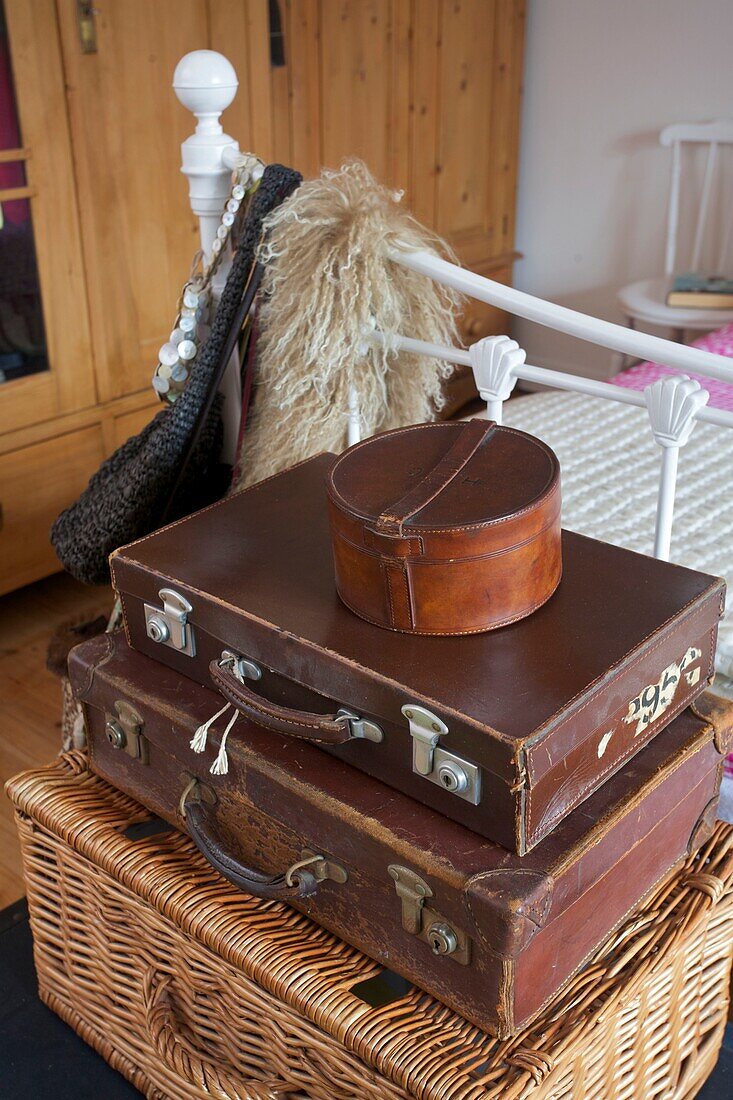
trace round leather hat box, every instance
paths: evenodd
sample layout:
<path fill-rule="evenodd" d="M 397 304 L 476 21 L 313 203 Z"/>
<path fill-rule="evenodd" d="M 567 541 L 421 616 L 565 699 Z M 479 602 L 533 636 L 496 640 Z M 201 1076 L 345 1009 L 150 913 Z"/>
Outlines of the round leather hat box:
<path fill-rule="evenodd" d="M 432 423 L 386 432 L 354 445 L 335 460 L 327 479 L 327 485 L 337 592 L 342 600 L 357 615 L 379 626 L 409 633 L 451 635 L 483 632 L 509 624 L 532 613 L 551 597 L 561 578 L 560 483 L 559 464 L 553 451 L 543 442 L 523 432 L 482 420 Z"/>

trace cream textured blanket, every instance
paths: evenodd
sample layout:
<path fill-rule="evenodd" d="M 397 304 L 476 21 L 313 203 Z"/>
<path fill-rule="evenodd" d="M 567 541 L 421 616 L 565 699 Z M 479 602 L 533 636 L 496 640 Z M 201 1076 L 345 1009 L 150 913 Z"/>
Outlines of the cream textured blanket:
<path fill-rule="evenodd" d="M 514 399 L 504 406 L 504 422 L 544 439 L 556 451 L 561 465 L 563 526 L 649 555 L 653 550 L 654 521 L 661 453 L 651 436 L 646 411 L 580 395 L 561 393 L 540 393 Z M 733 430 L 702 423 L 696 425 L 688 444 L 681 450 L 670 560 L 733 581 Z M 720 625 L 715 691 L 733 692 L 733 657 L 733 609 L 729 592 L 727 611 Z"/>

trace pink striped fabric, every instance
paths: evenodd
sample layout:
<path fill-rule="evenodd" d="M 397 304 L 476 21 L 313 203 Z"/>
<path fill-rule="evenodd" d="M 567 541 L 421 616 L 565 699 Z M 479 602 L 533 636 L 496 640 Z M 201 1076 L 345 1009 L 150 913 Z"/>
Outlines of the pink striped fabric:
<path fill-rule="evenodd" d="M 650 362 L 645 362 L 634 366 L 611 379 L 614 384 L 641 391 L 660 377 L 677 373 L 674 369 Z M 709 333 L 694 341 L 691 346 L 733 358 L 733 323 Z M 710 393 L 709 406 L 733 411 L 733 384 L 699 376 L 693 375 Z"/>

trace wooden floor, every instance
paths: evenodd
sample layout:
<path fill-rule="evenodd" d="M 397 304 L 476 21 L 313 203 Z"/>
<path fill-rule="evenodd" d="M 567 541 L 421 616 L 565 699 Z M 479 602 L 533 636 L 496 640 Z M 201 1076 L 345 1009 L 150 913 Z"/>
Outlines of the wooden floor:
<path fill-rule="evenodd" d="M 45 668 L 48 641 L 59 625 L 87 614 L 90 619 L 101 613 L 108 614 L 112 605 L 111 591 L 103 588 L 85 588 L 66 575 L 57 575 L 0 598 L 0 792 L 9 778 L 24 769 L 47 763 L 58 753 L 60 746 L 61 691 L 58 679 Z M 4 793 L 0 793 L 0 909 L 18 899 L 24 892 L 18 844 L 12 818 L 12 808 Z"/>

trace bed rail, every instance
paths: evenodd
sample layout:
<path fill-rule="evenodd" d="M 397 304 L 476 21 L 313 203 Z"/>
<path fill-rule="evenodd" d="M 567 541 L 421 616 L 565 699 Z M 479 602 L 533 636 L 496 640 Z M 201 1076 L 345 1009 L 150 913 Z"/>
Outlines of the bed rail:
<path fill-rule="evenodd" d="M 585 341 L 611 349 L 642 360 L 649 359 L 670 367 L 733 383 L 733 364 L 725 357 L 667 340 L 578 312 L 504 285 L 465 269 L 428 252 L 395 249 L 390 253 L 393 261 L 453 288 L 468 296 L 495 306 L 507 312 Z"/>
<path fill-rule="evenodd" d="M 525 354 L 509 336 L 489 337 L 471 346 L 467 351 L 433 345 L 401 335 L 390 339 L 390 346 L 472 367 L 477 387 L 491 418 L 501 423 L 503 403 L 520 379 L 558 389 L 648 409 L 650 431 L 661 452 L 654 539 L 654 556 L 669 561 L 680 448 L 687 443 L 697 420 L 733 429 L 733 412 L 706 408 L 710 393 L 685 374 L 659 379 L 640 393 L 593 379 L 526 364 Z M 394 249 L 390 259 L 468 296 L 562 333 L 641 359 L 649 359 L 669 367 L 733 383 L 733 363 L 725 357 L 640 332 L 563 307 L 509 287 L 464 269 L 429 252 Z M 349 443 L 358 441 L 358 415 L 350 400 Z M 372 330 L 365 337 L 385 342 L 383 335 Z"/>
<path fill-rule="evenodd" d="M 520 379 L 561 390 L 578 393 L 648 410 L 650 431 L 661 450 L 661 460 L 654 542 L 654 555 L 664 560 L 669 559 L 673 522 L 679 451 L 687 442 L 697 421 L 733 429 L 733 412 L 706 407 L 709 394 L 698 382 L 682 375 L 659 379 L 642 393 L 600 381 L 531 365 L 525 362 L 525 354 L 515 341 L 505 336 L 492 336 L 479 341 L 466 350 L 433 344 L 403 336 L 388 338 L 374 329 L 364 336 L 396 351 L 401 350 L 436 358 L 472 369 L 481 398 L 486 401 L 489 418 L 502 423 L 503 405 Z"/>
<path fill-rule="evenodd" d="M 486 337 L 466 350 L 430 344 L 402 333 L 389 339 L 390 346 L 470 366 L 491 418 L 501 422 L 503 404 L 519 380 L 648 409 L 650 431 L 661 452 L 654 544 L 655 557 L 669 559 L 679 454 L 698 421 L 733 429 L 733 413 L 707 408 L 708 392 L 697 382 L 683 374 L 658 380 L 641 393 L 578 375 L 527 365 L 525 353 L 507 336 Z M 733 383 L 733 362 L 727 358 L 627 328 L 551 303 L 464 269 L 429 252 L 395 248 L 390 255 L 391 260 L 483 302 L 552 329 L 635 358 L 650 359 L 671 368 Z M 183 171 L 189 178 L 192 209 L 200 221 L 202 250 L 209 253 L 213 230 L 226 197 L 231 172 L 239 152 L 238 143 L 224 133 L 218 118 L 237 94 L 237 76 L 227 58 L 212 51 L 196 51 L 180 60 L 173 83 L 178 98 L 197 118 L 196 132 L 182 144 Z M 346 411 L 348 444 L 358 442 L 362 430 L 356 393 L 350 392 Z M 238 430 L 231 413 L 237 401 L 228 401 L 227 435 L 231 449 Z M 238 384 L 237 363 L 233 363 L 226 384 L 230 396 L 236 397 Z M 375 330 L 364 334 L 365 339 L 379 341 L 388 339 Z"/>

